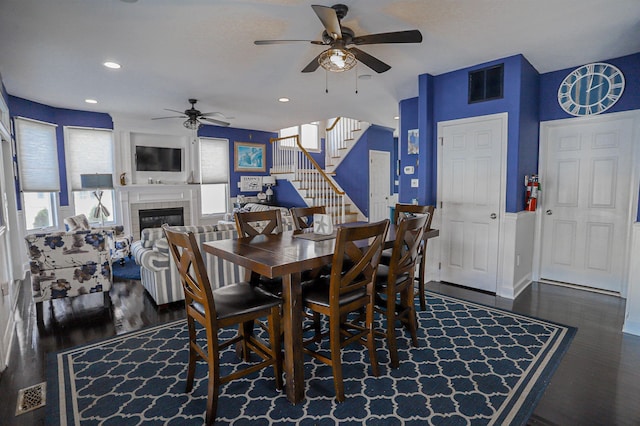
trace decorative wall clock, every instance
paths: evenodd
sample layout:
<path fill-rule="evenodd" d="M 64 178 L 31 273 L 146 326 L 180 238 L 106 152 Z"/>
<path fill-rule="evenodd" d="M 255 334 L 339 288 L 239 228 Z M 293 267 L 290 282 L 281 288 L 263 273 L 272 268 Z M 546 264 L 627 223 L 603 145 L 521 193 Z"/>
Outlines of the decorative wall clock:
<path fill-rule="evenodd" d="M 568 74 L 562 82 L 558 90 L 558 101 L 563 110 L 574 116 L 583 116 L 599 114 L 611 108 L 621 96 L 625 87 L 625 80 L 621 71 L 613 65 L 605 63 L 592 63 L 580 67 Z"/>

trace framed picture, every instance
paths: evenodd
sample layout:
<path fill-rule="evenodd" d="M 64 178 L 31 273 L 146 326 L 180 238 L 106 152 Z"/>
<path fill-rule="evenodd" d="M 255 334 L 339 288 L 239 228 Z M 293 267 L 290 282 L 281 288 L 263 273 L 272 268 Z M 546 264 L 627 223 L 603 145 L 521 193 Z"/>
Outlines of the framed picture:
<path fill-rule="evenodd" d="M 234 167 L 234 171 L 239 172 L 266 172 L 266 147 L 264 144 L 260 144 L 243 142 L 235 142 L 234 145 L 235 158 Z"/>
<path fill-rule="evenodd" d="M 252 191 L 259 192 L 262 190 L 262 176 L 240 176 L 240 192 L 248 192 Z"/>
<path fill-rule="evenodd" d="M 419 130 L 417 129 L 410 129 L 412 130 L 408 130 L 408 154 L 411 155 L 415 155 L 419 154 Z"/>

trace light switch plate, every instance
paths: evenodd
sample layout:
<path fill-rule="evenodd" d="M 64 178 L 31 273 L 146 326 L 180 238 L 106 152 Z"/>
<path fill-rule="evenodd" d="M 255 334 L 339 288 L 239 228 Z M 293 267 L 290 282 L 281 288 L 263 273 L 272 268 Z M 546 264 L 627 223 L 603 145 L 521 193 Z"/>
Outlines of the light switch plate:
<path fill-rule="evenodd" d="M 411 187 L 416 188 L 419 186 L 419 179 L 411 179 Z"/>

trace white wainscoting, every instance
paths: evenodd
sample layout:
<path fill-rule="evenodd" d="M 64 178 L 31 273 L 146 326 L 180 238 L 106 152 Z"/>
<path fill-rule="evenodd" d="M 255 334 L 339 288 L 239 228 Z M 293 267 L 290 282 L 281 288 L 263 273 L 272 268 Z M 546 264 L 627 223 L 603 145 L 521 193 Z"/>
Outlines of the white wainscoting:
<path fill-rule="evenodd" d="M 637 260 L 640 259 L 640 222 L 635 222 L 632 227 L 631 243 L 630 250 L 630 257 L 628 278 L 627 297 L 625 319 L 623 328 L 623 332 L 636 335 L 640 335 L 640 261 Z"/>
<path fill-rule="evenodd" d="M 503 222 L 501 243 L 502 249 L 502 273 L 498 274 L 497 296 L 514 299 L 532 282 L 532 272 L 536 216 L 535 212 L 522 211 L 517 213 L 505 213 Z"/>
<path fill-rule="evenodd" d="M 508 299 L 515 299 L 532 281 L 532 269 L 534 253 L 534 241 L 536 222 L 536 213 L 525 211 L 515 213 L 505 213 L 502 218 L 503 222 L 501 226 L 500 255 L 497 278 L 497 290 L 496 295 Z M 440 281 L 439 267 L 440 237 L 429 240 L 427 249 L 426 280 Z M 433 228 L 439 229 L 441 221 L 439 209 L 436 209 L 432 223 Z"/>

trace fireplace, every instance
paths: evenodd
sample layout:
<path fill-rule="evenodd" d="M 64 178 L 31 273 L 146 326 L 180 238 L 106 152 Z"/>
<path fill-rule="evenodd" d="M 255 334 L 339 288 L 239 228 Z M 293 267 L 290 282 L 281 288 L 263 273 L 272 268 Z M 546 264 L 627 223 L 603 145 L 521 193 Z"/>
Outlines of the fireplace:
<path fill-rule="evenodd" d="M 145 209 L 138 211 L 140 232 L 146 228 L 153 228 L 160 227 L 165 224 L 172 226 L 184 226 L 184 210 L 181 206 L 175 208 Z"/>

